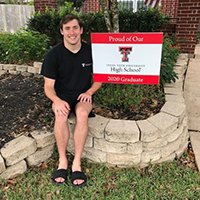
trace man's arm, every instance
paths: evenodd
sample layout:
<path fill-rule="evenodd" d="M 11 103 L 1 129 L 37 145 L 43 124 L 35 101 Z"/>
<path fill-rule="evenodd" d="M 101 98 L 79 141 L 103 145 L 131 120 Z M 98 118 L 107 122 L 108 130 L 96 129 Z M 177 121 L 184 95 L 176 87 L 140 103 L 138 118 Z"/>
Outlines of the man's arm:
<path fill-rule="evenodd" d="M 98 82 L 94 82 L 89 90 L 88 90 L 85 92 L 91 95 L 92 96 L 99 88 L 100 90 L 100 88 L 102 85 L 102 83 Z"/>
<path fill-rule="evenodd" d="M 91 88 L 86 91 L 86 92 L 79 95 L 78 100 L 80 100 L 80 102 L 87 102 L 92 103 L 92 96 L 102 85 L 102 83 L 98 82 L 94 82 L 91 87 Z"/>
<path fill-rule="evenodd" d="M 53 103 L 53 108 L 56 115 L 60 115 L 65 116 L 69 113 L 70 108 L 69 104 L 65 101 L 61 100 L 57 95 L 54 88 L 55 82 L 55 80 L 54 79 L 46 78 L 45 76 L 44 81 L 45 79 L 44 86 L 44 90 L 46 95 Z"/>

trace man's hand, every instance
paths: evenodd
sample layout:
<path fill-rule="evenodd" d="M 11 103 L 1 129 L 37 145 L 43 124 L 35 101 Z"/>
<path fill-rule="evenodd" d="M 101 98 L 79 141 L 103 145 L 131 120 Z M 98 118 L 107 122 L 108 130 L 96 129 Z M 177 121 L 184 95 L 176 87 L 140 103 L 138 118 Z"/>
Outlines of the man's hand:
<path fill-rule="evenodd" d="M 53 102 L 53 108 L 55 115 L 60 116 L 67 116 L 69 114 L 70 108 L 69 104 L 67 102 L 60 99 L 57 99 L 57 100 Z"/>
<path fill-rule="evenodd" d="M 82 102 L 92 103 L 92 95 L 90 93 L 86 92 L 81 94 L 80 94 L 77 99 L 78 101 L 79 99 L 81 103 Z"/>

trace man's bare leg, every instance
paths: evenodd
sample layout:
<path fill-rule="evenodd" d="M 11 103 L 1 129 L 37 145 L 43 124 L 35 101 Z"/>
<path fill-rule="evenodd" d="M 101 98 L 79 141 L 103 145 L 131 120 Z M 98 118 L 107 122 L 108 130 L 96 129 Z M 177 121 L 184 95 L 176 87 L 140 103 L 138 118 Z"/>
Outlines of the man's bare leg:
<path fill-rule="evenodd" d="M 59 162 L 58 169 L 67 169 L 68 165 L 66 154 L 67 144 L 68 144 L 69 136 L 68 120 L 68 115 L 66 116 L 59 116 L 55 115 L 54 132 L 54 133 L 56 140 L 59 156 Z M 66 181 L 62 178 L 56 178 L 55 181 L 58 182 L 63 182 Z M 52 105 L 53 109 L 54 111 L 54 107 Z"/>
<path fill-rule="evenodd" d="M 88 116 L 92 109 L 92 104 L 88 103 L 84 102 L 86 103 L 79 102 L 76 106 L 75 110 L 76 114 L 76 123 L 74 133 L 74 141 L 75 153 L 73 162 L 72 167 L 72 171 L 81 171 L 81 159 L 82 153 L 84 149 L 85 143 L 88 133 Z M 76 180 L 75 179 L 74 184 L 80 184 L 84 181 L 82 180 Z"/>

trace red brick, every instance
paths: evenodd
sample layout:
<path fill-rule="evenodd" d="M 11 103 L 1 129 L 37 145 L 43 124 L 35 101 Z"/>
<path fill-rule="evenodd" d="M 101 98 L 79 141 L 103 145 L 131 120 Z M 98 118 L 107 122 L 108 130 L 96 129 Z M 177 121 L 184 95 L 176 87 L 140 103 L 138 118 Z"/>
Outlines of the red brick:
<path fill-rule="evenodd" d="M 35 0 L 34 2 L 35 12 L 41 11 L 43 14 L 45 11 L 47 6 L 50 10 L 52 6 L 57 12 L 58 9 L 57 0 L 48 0 L 44 1 L 40 0 Z"/>

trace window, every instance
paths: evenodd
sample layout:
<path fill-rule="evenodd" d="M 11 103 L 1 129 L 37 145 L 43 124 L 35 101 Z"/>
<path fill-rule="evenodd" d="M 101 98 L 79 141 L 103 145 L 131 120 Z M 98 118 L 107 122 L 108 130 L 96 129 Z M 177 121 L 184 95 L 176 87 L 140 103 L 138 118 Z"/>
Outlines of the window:
<path fill-rule="evenodd" d="M 146 8 L 147 10 L 147 6 L 144 4 L 145 0 L 116 0 L 118 1 L 119 11 L 121 8 L 120 4 L 127 9 L 132 9 L 134 13 L 135 12 L 137 11 L 141 8 Z"/>

